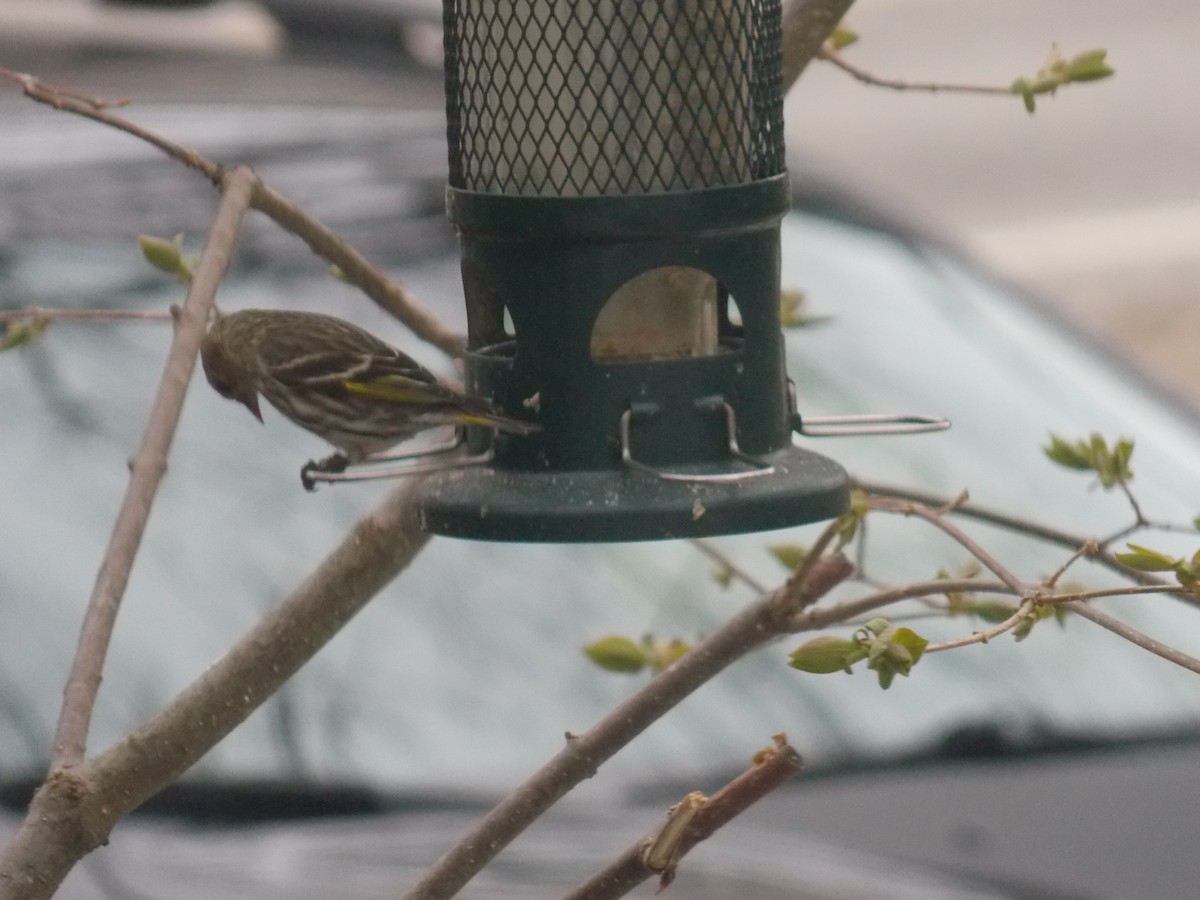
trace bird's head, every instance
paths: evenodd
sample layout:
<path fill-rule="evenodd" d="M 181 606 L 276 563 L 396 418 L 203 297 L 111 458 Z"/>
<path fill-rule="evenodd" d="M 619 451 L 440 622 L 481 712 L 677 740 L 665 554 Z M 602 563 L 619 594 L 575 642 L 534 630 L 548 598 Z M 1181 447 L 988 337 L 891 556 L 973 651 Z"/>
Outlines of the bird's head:
<path fill-rule="evenodd" d="M 222 320 L 218 319 L 209 329 L 202 342 L 200 351 L 202 366 L 209 384 L 221 396 L 241 403 L 262 423 L 262 419 L 256 387 L 245 362 L 240 360 L 225 338 Z"/>

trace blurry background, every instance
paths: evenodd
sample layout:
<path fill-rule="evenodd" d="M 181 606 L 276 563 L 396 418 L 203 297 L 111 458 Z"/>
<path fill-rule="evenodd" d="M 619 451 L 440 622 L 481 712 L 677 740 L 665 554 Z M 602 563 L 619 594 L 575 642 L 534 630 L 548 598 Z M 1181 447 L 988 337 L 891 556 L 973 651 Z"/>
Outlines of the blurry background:
<path fill-rule="evenodd" d="M 686 780 L 742 757 L 744 736 L 785 721 L 814 767 L 863 764 L 846 777 L 804 778 L 805 804 L 783 794 L 702 856 L 721 878 L 752 871 L 758 891 L 713 888 L 711 896 L 763 896 L 762 883 L 778 876 L 781 897 L 828 866 L 831 897 L 874 870 L 829 842 L 984 875 L 1008 898 L 1187 897 L 1198 879 L 1189 830 L 1196 806 L 1195 742 L 1068 755 L 1079 733 L 1135 739 L 1198 721 L 1193 677 L 1103 635 L 1045 628 L 1034 641 L 951 656 L 883 696 L 866 676 L 812 684 L 778 677 L 777 655 L 749 661 L 608 768 L 587 797 L 636 798 L 661 811 L 664 773 Z M 1199 410 L 1192 302 L 1200 278 L 1192 38 L 1200 34 L 1194 2 L 859 0 L 848 23 L 864 37 L 847 55 L 880 76 L 1003 84 L 1035 71 L 1056 39 L 1066 54 L 1106 46 L 1118 77 L 1068 89 L 1028 117 L 1017 98 L 896 95 L 815 63 L 787 101 L 791 166 L 802 191 L 833 189 L 881 208 L 904 227 L 948 237 L 1137 358 Z M 686 546 L 513 548 L 440 541 L 292 684 L 198 767 L 197 780 L 281 772 L 303 786 L 341 778 L 445 801 L 522 777 L 559 742 L 564 722 L 587 724 L 631 687 L 597 675 L 578 655 L 578 641 L 619 628 L 711 628 L 743 596 L 719 592 Z M 444 160 L 438 0 L 226 0 L 161 9 L 88 0 L 0 0 L 0 64 L 96 96 L 134 98 L 136 119 L 222 160 L 250 160 L 280 189 L 314 211 L 447 316 L 461 316 L 456 259 L 442 204 Z M 792 334 L 792 370 L 822 413 L 907 408 L 953 416 L 945 436 L 822 445 L 856 470 L 949 493 L 969 484 L 980 503 L 1021 510 L 1036 496 L 1040 515 L 1065 527 L 1114 528 L 1126 521 L 1123 504 L 1046 464 L 1039 447 L 1047 428 L 1138 435 L 1139 493 L 1160 516 L 1194 516 L 1200 437 L 1192 419 L 1145 392 L 931 247 L 796 214 L 785 230 L 785 284 L 810 290 L 814 313 L 834 315 L 832 327 Z M 15 640 L 0 657 L 0 715 L 6 780 L 42 755 L 72 637 L 126 477 L 124 465 L 164 349 L 161 332 L 132 325 L 110 331 L 70 327 L 6 360 L 0 414 L 4 451 L 0 608 Z M 275 421 L 266 429 L 206 390 L 194 391 L 108 671 L 99 746 L 203 668 L 374 500 L 372 491 L 300 493 L 294 471 L 314 451 L 312 438 Z M 0 296 L 7 305 L 161 306 L 178 299 L 179 286 L 143 266 L 131 234 L 187 231 L 192 251 L 212 213 L 211 189 L 126 137 L 35 105 L 3 83 L 0 93 Z M 433 821 L 408 818 L 223 833 L 129 823 L 108 854 L 90 857 L 69 900 L 137 896 L 127 885 L 97 891 L 108 866 L 153 896 L 324 898 L 336 893 L 318 879 L 354 869 L 394 896 L 397 864 L 416 871 L 464 825 L 440 806 Z M 329 277 L 299 242 L 253 219 L 222 302 L 342 311 L 391 338 L 400 329 Z M 592 847 L 601 857 L 629 835 L 594 807 L 577 822 L 544 826 L 496 879 L 543 871 Z M 1165 604 L 1142 612 L 1147 630 L 1182 642 L 1195 634 L 1189 609 Z M 914 576 L 935 556 L 915 530 L 912 548 L 885 533 L 883 560 Z M 777 578 L 758 534 L 724 544 Z M 965 890 L 899 892 L 890 858 L 887 890 L 855 897 L 969 897 Z M 489 765 L 480 768 L 463 724 L 489 736 Z M 1034 572 L 1040 556 L 989 536 Z M 991 763 L 1010 748 L 1060 754 Z M 928 768 L 882 765 L 927 751 Z M 549 695 L 536 711 L 523 701 L 532 684 Z M 493 573 L 489 591 L 478 590 L 473 566 Z M 543 573 L 541 591 L 524 590 L 529 570 Z M 29 471 L 68 473 L 42 484 Z M 799 853 L 796 839 L 826 842 Z"/>
<path fill-rule="evenodd" d="M 811 66 L 788 100 L 789 149 L 820 173 L 850 183 L 898 212 L 937 227 L 991 266 L 1054 301 L 1079 325 L 1113 342 L 1194 406 L 1200 406 L 1200 358 L 1194 347 L 1200 327 L 1200 119 L 1194 114 L 1200 90 L 1191 62 L 1200 30 L 1200 7 L 1189 0 L 1074 0 L 965 3 L 954 0 L 859 0 L 847 19 L 863 40 L 846 51 L 850 59 L 881 77 L 1004 85 L 1036 71 L 1054 41 L 1068 57 L 1089 48 L 1106 48 L 1117 77 L 1092 85 L 1070 86 L 1029 116 L 1015 99 L 896 92 L 863 86 L 825 64 Z"/>
<path fill-rule="evenodd" d="M 1192 351 L 1200 320 L 1200 118 L 1194 114 L 1200 88 L 1191 66 L 1200 33 L 1200 8 L 1191 0 L 1008 0 L 1001 4 L 947 0 L 858 0 L 847 21 L 863 38 L 846 52 L 851 60 L 882 77 L 1005 85 L 1037 70 L 1055 41 L 1068 56 L 1088 48 L 1105 47 L 1118 76 L 1100 84 L 1069 87 L 1029 117 L 1017 98 L 911 94 L 863 86 L 826 64 L 814 64 L 789 96 L 787 113 L 793 169 L 844 185 L 901 218 L 953 238 L 996 270 L 1051 299 L 1076 322 L 1129 356 L 1192 406 L 1200 408 L 1200 355 Z M 172 12 L 98 0 L 0 0 L 0 63 L 92 92 L 140 99 L 279 99 L 440 107 L 442 98 L 429 79 L 406 78 L 414 66 L 439 64 L 439 0 L 291 0 L 176 2 Z M 173 72 L 145 78 L 145 53 L 172 54 Z"/>

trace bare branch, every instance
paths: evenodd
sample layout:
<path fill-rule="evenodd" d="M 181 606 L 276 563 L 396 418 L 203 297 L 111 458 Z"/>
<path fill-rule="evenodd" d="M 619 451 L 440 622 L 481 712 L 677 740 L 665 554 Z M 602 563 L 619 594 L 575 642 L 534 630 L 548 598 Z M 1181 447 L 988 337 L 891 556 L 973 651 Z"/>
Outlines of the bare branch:
<path fill-rule="evenodd" d="M 854 567 L 841 555 L 823 557 L 804 582 L 793 579 L 743 609 L 619 706 L 586 733 L 570 736 L 565 748 L 472 827 L 451 850 L 441 857 L 405 895 L 413 900 L 436 900 L 453 896 L 523 830 L 583 779 L 593 776 L 598 767 L 668 711 L 733 662 L 788 631 L 791 616 L 815 602 L 822 592 L 848 577 Z"/>
<path fill-rule="evenodd" d="M 1038 597 L 1038 605 L 1058 605 L 1065 604 L 1071 601 L 1088 601 L 1102 598 L 1147 595 L 1176 595 L 1188 593 L 1187 589 L 1179 585 L 1165 586 L 1135 586 L 1077 591 L 1063 594 L 1055 594 Z"/>
<path fill-rule="evenodd" d="M 879 77 L 850 62 L 830 45 L 824 44 L 817 54 L 819 58 L 829 62 L 861 82 L 869 85 L 888 88 L 899 91 L 912 91 L 938 93 L 963 93 L 981 95 L 1004 95 L 1010 97 L 1014 96 L 1013 90 L 1007 86 L 972 85 L 936 82 L 915 82 Z"/>
<path fill-rule="evenodd" d="M 393 282 L 336 234 L 263 183 L 256 176 L 251 205 L 303 240 L 316 253 L 337 266 L 349 281 L 359 287 L 378 305 L 405 325 L 418 337 L 452 356 L 459 356 L 465 351 L 465 339 L 448 328 L 405 289 Z M 0 69 L 0 75 L 21 84 L 26 95 L 39 102 L 104 124 L 151 144 L 170 157 L 201 173 L 215 185 L 220 186 L 224 171 L 223 167 L 205 158 L 193 149 L 184 147 L 146 130 L 129 120 L 109 113 L 110 103 L 85 97 L 50 86 L 31 75 Z"/>
<path fill-rule="evenodd" d="M 90 97 L 52 86 L 29 74 L 0 69 L 0 76 L 21 84 L 25 95 L 34 100 L 62 111 L 70 112 L 117 129 L 152 145 L 173 159 L 203 174 L 215 186 L 220 187 L 223 173 L 222 167 L 205 159 L 194 151 L 166 139 L 144 129 L 130 121 L 107 112 L 109 108 L 127 106 L 129 100 L 109 101 Z"/>
<path fill-rule="evenodd" d="M 768 588 L 737 564 L 733 560 L 710 543 L 700 539 L 692 539 L 691 543 L 695 548 L 723 569 L 759 594 L 766 593 Z"/>
<path fill-rule="evenodd" d="M 1034 609 L 1036 604 L 1032 598 L 1022 602 L 1011 616 L 1002 622 L 990 628 L 954 640 L 936 644 L 927 645 L 924 650 L 926 654 L 939 652 L 977 644 L 986 644 L 991 640 L 1017 627 Z"/>
<path fill-rule="evenodd" d="M 0 310 L 0 322 L 27 319 L 50 321 L 66 320 L 107 321 L 140 321 L 169 322 L 174 319 L 170 312 L 108 309 L 50 309 L 38 307 L 28 307 L 20 310 Z"/>
<path fill-rule="evenodd" d="M 1051 528 L 1029 520 L 967 503 L 955 507 L 952 513 L 1064 547 L 1073 552 L 1094 539 Z M 941 495 L 855 479 L 855 484 L 874 496 L 907 500 L 933 507 L 943 506 L 947 501 Z M 1119 562 L 1112 553 L 1102 549 L 1091 557 L 1096 562 L 1138 584 L 1147 585 L 1167 586 L 1168 582 L 1152 573 L 1135 570 Z M 1200 609 L 1200 600 L 1186 594 L 1180 594 L 1178 599 Z M 1156 523 L 1153 527 L 1164 528 Z M 1101 549 L 1105 542 L 1099 541 Z"/>
<path fill-rule="evenodd" d="M 186 297 L 141 447 L 132 462 L 132 476 L 83 620 L 79 642 L 66 686 L 51 759 L 51 770 L 79 765 L 85 756 L 87 734 L 112 631 L 155 494 L 166 469 L 167 457 L 218 285 L 228 267 L 241 223 L 249 203 L 253 176 L 248 169 L 236 169 L 224 184 L 222 200 Z"/>
<path fill-rule="evenodd" d="M 1164 644 L 1133 628 L 1125 623 L 1094 608 L 1086 602 L 1075 600 L 1063 604 L 1071 611 L 1109 630 L 1128 641 L 1150 652 L 1193 672 L 1200 673 L 1200 660 Z"/>
<path fill-rule="evenodd" d="M 941 510 L 932 509 L 921 504 L 905 501 L 898 502 L 889 498 L 872 498 L 872 507 L 881 511 L 896 513 L 903 515 L 915 515 L 929 522 L 955 540 L 1006 584 L 1013 593 L 1025 599 L 1028 592 L 1026 585 L 960 529 L 946 521 Z M 962 504 L 955 504 L 943 509 L 950 511 Z"/>
<path fill-rule="evenodd" d="M 1058 569 L 1042 583 L 1048 588 L 1053 588 L 1069 568 L 1080 559 L 1086 557 L 1094 557 L 1099 551 L 1099 543 L 1089 540 L 1080 545 L 1070 557 L 1060 565 Z"/>
<path fill-rule="evenodd" d="M 623 896 L 634 887 L 656 873 L 660 876 L 660 891 L 673 880 L 678 863 L 693 847 L 800 771 L 803 761 L 782 735 L 776 735 L 774 744 L 755 755 L 754 766 L 709 798 L 695 791 L 670 810 L 666 821 L 642 840 L 630 847 L 608 867 L 566 895 L 566 900 L 609 900 Z"/>
<path fill-rule="evenodd" d="M 255 191 L 253 206 L 304 241 L 315 253 L 337 265 L 347 280 L 360 288 L 382 308 L 400 321 L 417 336 L 451 356 L 461 356 L 466 348 L 465 338 L 451 330 L 404 288 L 390 279 L 342 238 L 261 181 Z"/>
<path fill-rule="evenodd" d="M 118 820 L 173 781 L 246 718 L 323 647 L 369 600 L 412 561 L 429 539 L 422 530 L 414 494 L 420 479 L 409 479 L 374 512 L 359 522 L 317 569 L 196 680 L 161 711 L 96 758 L 68 770 L 55 770 L 38 791 L 16 836 L 0 856 L 0 900 L 27 900 L 31 897 L 50 897 L 77 859 L 104 842 Z"/>
<path fill-rule="evenodd" d="M 782 10 L 782 90 L 786 93 L 795 83 L 810 61 L 817 56 L 823 45 L 853 4 L 853 0 L 785 0 Z"/>
<path fill-rule="evenodd" d="M 789 630 L 794 633 L 818 630 L 850 620 L 901 600 L 963 592 L 1007 593 L 1010 589 L 1007 584 L 1000 582 L 983 582 L 973 579 L 938 579 L 883 591 L 862 598 L 825 607 L 816 607 L 795 615 L 789 623 Z"/>

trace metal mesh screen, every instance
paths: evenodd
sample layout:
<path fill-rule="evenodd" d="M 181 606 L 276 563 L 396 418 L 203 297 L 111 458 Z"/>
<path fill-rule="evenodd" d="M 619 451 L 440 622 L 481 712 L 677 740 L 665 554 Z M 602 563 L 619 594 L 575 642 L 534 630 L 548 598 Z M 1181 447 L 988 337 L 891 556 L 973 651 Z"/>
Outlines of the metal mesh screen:
<path fill-rule="evenodd" d="M 780 62 L 780 0 L 444 0 L 450 179 L 452 187 L 489 193 L 532 196 L 587 196 L 657 193 L 746 183 L 784 171 Z"/>

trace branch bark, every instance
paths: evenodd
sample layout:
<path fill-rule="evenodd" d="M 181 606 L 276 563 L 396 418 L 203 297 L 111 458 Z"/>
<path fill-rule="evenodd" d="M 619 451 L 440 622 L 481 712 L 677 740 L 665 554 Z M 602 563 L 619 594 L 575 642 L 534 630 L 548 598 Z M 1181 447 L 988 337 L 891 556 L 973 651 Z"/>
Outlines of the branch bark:
<path fill-rule="evenodd" d="M 222 180 L 223 197 L 177 322 L 174 336 L 141 446 L 132 463 L 131 479 L 85 614 L 57 728 L 50 769 L 70 768 L 82 762 L 86 751 L 86 740 L 106 654 L 121 602 L 158 486 L 166 472 L 167 455 L 174 435 L 216 290 L 228 267 L 243 217 L 250 201 L 254 176 L 248 169 L 238 169 Z"/>
<path fill-rule="evenodd" d="M 787 781 L 802 769 L 802 758 L 787 742 L 783 735 L 777 735 L 774 745 L 756 753 L 753 766 L 709 798 L 693 791 L 669 812 L 667 820 L 657 829 L 629 848 L 609 866 L 567 895 L 563 900 L 615 900 L 655 874 L 660 875 L 660 891 L 673 881 L 678 863 L 698 842 L 706 839 L 750 806 Z M 672 829 L 681 810 L 688 819 L 676 833 Z"/>
<path fill-rule="evenodd" d="M 785 0 L 782 11 L 782 42 L 783 46 L 782 79 L 782 88 L 785 93 L 792 87 L 807 66 L 819 53 L 823 45 L 853 4 L 854 0 Z"/>
<path fill-rule="evenodd" d="M 409 328 L 415 335 L 452 356 L 460 356 L 465 350 L 465 339 L 448 328 L 405 289 L 391 280 L 336 234 L 255 177 L 251 205 L 303 240 L 313 251 L 338 267 L 349 281 L 357 286 L 379 306 Z M 192 149 L 175 143 L 110 112 L 111 107 L 125 105 L 127 101 L 106 101 L 63 90 L 47 84 L 31 75 L 0 68 L 0 75 L 21 85 L 26 96 L 40 103 L 102 123 L 150 144 L 171 158 L 198 172 L 220 188 L 226 170 Z"/>
<path fill-rule="evenodd" d="M 103 843 L 116 822 L 178 777 L 254 711 L 341 629 L 375 594 L 405 569 L 429 539 L 421 529 L 414 491 L 420 479 L 411 479 L 389 496 L 379 508 L 359 522 L 323 563 L 219 660 L 154 717 L 93 760 L 68 769 L 54 770 L 38 791 L 16 836 L 0 856 L 0 900 L 21 900 L 50 897 L 77 860 Z"/>
<path fill-rule="evenodd" d="M 851 574 L 853 566 L 841 554 L 823 557 L 809 568 L 806 579 L 791 578 L 784 585 L 753 602 L 666 669 L 584 734 L 568 736 L 567 746 L 470 829 L 449 852 L 439 859 L 405 895 L 409 900 L 434 900 L 451 897 L 536 819 L 581 781 L 592 776 L 597 768 L 685 698 L 737 660 L 776 637 L 790 632 L 793 617 Z"/>

